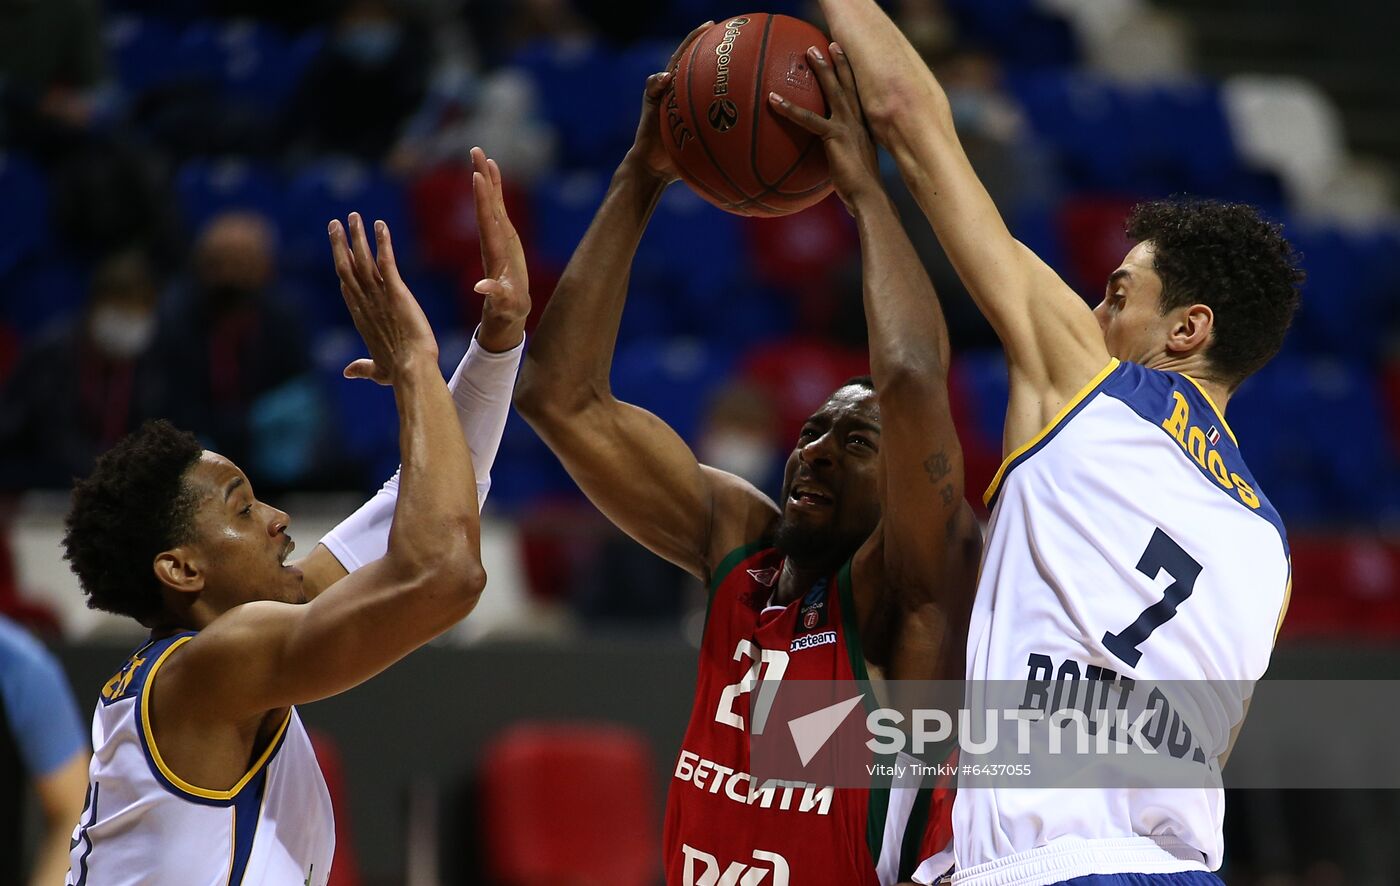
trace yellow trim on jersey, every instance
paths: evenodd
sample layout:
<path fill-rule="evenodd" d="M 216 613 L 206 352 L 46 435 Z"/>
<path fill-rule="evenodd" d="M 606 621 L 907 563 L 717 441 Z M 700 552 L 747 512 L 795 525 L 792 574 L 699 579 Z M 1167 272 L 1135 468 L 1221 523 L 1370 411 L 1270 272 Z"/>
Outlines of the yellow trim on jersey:
<path fill-rule="evenodd" d="M 233 886 L 233 877 L 236 861 L 236 854 L 238 845 L 237 840 L 237 818 L 238 810 L 236 804 L 228 807 L 231 818 L 230 825 L 230 863 L 228 873 L 225 879 L 226 886 Z"/>
<path fill-rule="evenodd" d="M 199 798 L 224 801 L 234 799 L 265 765 L 278 745 L 291 720 L 291 709 L 262 754 L 243 777 L 229 790 L 211 790 L 192 785 L 182 779 L 167 766 L 159 752 L 151 726 L 150 713 L 150 698 L 156 673 L 167 658 L 178 648 L 193 637 L 186 636 L 177 640 L 166 649 L 151 667 L 147 674 L 141 696 L 142 727 L 151 757 L 162 775 L 174 786 L 180 790 Z"/>
<path fill-rule="evenodd" d="M 1032 438 L 1012 452 L 1005 458 L 983 496 L 984 504 L 990 505 L 1006 473 L 1015 461 L 1042 441 L 1064 421 L 1067 415 L 1097 388 L 1121 363 L 1117 358 L 1110 358 L 1109 363 L 1089 382 L 1065 404 L 1054 418 Z"/>
<path fill-rule="evenodd" d="M 1215 413 L 1216 417 L 1229 435 L 1232 441 L 1238 446 L 1238 439 L 1226 420 L 1222 412 L 1199 382 L 1189 375 L 1184 373 L 1180 373 L 1183 377 L 1195 387 Z"/>
<path fill-rule="evenodd" d="M 1274 642 L 1276 642 L 1291 601 L 1292 580 L 1291 567 L 1291 556 L 1289 562 L 1289 572 L 1283 601 L 1277 621 L 1274 633 Z"/>

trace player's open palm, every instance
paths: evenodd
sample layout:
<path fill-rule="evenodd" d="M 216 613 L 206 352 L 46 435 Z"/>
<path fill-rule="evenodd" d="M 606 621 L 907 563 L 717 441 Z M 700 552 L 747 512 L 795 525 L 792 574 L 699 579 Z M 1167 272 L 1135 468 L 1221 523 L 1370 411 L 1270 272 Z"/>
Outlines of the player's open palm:
<path fill-rule="evenodd" d="M 506 211 L 501 175 L 498 165 L 478 147 L 472 150 L 474 196 L 485 277 L 475 285 L 475 291 L 485 296 L 479 341 L 486 349 L 499 352 L 515 347 L 523 338 L 525 323 L 531 309 L 528 275 L 523 245 Z"/>
<path fill-rule="evenodd" d="M 662 142 L 660 128 L 660 109 L 665 95 L 673 83 L 679 62 L 692 43 L 715 23 L 708 21 L 693 30 L 680 44 L 673 53 L 664 71 L 653 74 L 646 80 L 642 112 L 634 145 L 631 151 L 632 157 L 644 165 L 648 172 L 667 183 L 675 181 L 679 176 L 671 159 Z"/>
<path fill-rule="evenodd" d="M 376 252 L 371 253 L 362 218 L 356 212 L 348 217 L 349 239 L 345 227 L 336 219 L 328 227 L 336 272 L 340 280 L 341 292 L 356 328 L 369 350 L 370 358 L 353 361 L 343 370 L 346 378 L 368 378 L 380 384 L 393 384 L 403 370 L 414 362 L 428 361 L 435 364 L 438 358 L 438 346 L 431 327 L 416 300 L 398 272 L 388 225 L 380 220 L 375 226 Z"/>
<path fill-rule="evenodd" d="M 881 191 L 876 150 L 868 132 L 858 96 L 854 74 L 848 59 L 838 44 L 833 43 L 825 48 L 811 47 L 806 54 L 830 108 L 830 116 L 825 118 L 795 104 L 777 93 L 770 93 L 770 102 L 779 114 L 823 139 L 833 186 L 849 210 L 854 212 L 855 205 L 861 198 Z"/>

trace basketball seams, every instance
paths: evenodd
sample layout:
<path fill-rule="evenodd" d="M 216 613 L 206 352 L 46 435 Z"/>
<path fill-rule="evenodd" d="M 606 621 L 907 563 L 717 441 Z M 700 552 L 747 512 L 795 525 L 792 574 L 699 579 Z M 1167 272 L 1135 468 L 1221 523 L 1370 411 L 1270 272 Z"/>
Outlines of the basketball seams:
<path fill-rule="evenodd" d="M 750 166 L 755 179 L 764 189 L 759 196 L 771 190 L 773 185 L 765 179 L 758 165 L 757 156 L 760 122 L 760 116 L 765 105 L 761 100 L 765 84 L 765 64 L 774 16 L 770 14 L 764 29 L 756 59 L 753 77 L 755 81 L 754 101 L 751 114 L 750 135 Z"/>
<path fill-rule="evenodd" d="M 770 212 L 780 212 L 777 208 L 763 204 L 759 199 L 751 196 L 731 178 L 715 157 L 704 137 L 704 129 L 700 124 L 701 118 L 697 116 L 693 90 L 696 78 L 692 75 L 687 77 L 685 98 L 690 119 L 694 128 L 696 141 L 705 153 L 715 171 L 744 199 L 737 202 L 726 200 L 731 210 L 753 205 L 757 205 Z M 688 66 L 693 75 L 695 68 L 695 59 L 704 41 L 696 40 Z M 772 15 L 767 15 L 765 26 L 765 36 L 772 21 Z M 714 193 L 712 188 L 704 189 Z"/>
<path fill-rule="evenodd" d="M 802 165 L 813 149 L 820 144 L 820 138 L 812 137 L 792 164 L 773 183 L 767 180 L 759 168 L 757 154 L 760 114 L 765 113 L 767 103 L 763 99 L 765 80 L 763 76 L 765 69 L 772 25 L 776 16 L 770 15 L 764 32 L 757 60 L 754 76 L 755 90 L 750 140 L 750 166 L 755 178 L 765 188 L 741 206 L 758 205 L 770 208 L 761 202 L 762 198 L 772 195 L 788 198 L 805 196 L 827 188 L 830 184 L 830 178 L 810 188 L 795 192 L 784 192 L 779 189 Z"/>

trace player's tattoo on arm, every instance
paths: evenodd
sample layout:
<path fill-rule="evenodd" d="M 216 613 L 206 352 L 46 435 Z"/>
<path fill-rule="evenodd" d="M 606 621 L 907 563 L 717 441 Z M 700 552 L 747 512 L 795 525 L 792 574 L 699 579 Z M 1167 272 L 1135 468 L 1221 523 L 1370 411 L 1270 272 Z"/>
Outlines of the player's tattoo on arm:
<path fill-rule="evenodd" d="M 945 451 L 941 450 L 927 457 L 922 465 L 928 476 L 931 484 L 935 484 L 947 476 L 951 469 L 950 461 Z M 944 504 L 949 503 L 946 490 L 944 496 Z"/>
<path fill-rule="evenodd" d="M 949 483 L 944 485 L 939 491 L 943 505 L 950 506 L 954 501 L 956 497 L 956 492 L 953 484 Z"/>

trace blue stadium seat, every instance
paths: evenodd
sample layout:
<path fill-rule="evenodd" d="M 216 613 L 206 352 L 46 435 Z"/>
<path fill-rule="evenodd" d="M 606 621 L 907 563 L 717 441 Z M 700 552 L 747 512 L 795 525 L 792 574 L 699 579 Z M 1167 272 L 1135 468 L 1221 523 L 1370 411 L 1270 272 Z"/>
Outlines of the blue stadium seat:
<path fill-rule="evenodd" d="M 955 357 L 971 401 L 969 407 L 975 418 L 978 433 L 986 440 L 1001 441 L 1003 437 L 1003 429 L 1009 396 L 1009 382 L 1005 359 L 1000 349 L 964 351 Z"/>
<path fill-rule="evenodd" d="M 700 315 L 711 313 L 714 302 L 739 282 L 745 273 L 746 255 L 740 219 L 705 202 L 686 186 L 678 185 L 668 189 L 661 199 L 640 244 L 633 271 L 633 279 L 644 286 L 669 293 L 675 299 L 698 305 Z"/>
<path fill-rule="evenodd" d="M 72 320 L 82 311 L 87 299 L 87 282 L 85 274 L 72 259 L 52 258 L 46 255 L 29 258 L 6 274 L 0 274 L 0 315 L 25 340 Z"/>
<path fill-rule="evenodd" d="M 1066 184 L 1074 188 L 1115 192 L 1132 191 L 1133 171 L 1129 152 L 1124 150 L 1122 134 L 1130 113 L 1122 93 L 1101 76 L 1080 71 L 1057 69 L 1020 68 L 1008 71 L 1006 82 L 1011 93 L 1021 104 L 1032 126 L 1054 152 Z"/>
<path fill-rule="evenodd" d="M 111 59 L 119 82 L 126 91 L 134 95 L 141 95 L 187 74 L 183 66 L 191 60 L 188 55 L 180 52 L 180 30 L 166 20 L 129 14 L 114 16 L 106 25 L 104 37 L 108 54 Z"/>
<path fill-rule="evenodd" d="M 416 242 L 402 185 L 382 170 L 352 160 L 333 158 L 315 162 L 301 169 L 289 183 L 282 227 L 285 265 L 294 271 L 315 273 L 329 266 L 329 250 L 325 227 L 332 218 L 345 219 L 351 211 L 358 211 L 370 226 L 378 218 L 388 223 L 396 238 L 396 256 L 406 276 L 415 268 L 414 246 Z"/>
<path fill-rule="evenodd" d="M 693 443 L 698 435 L 702 416 L 712 392 L 730 376 L 734 363 L 733 353 L 696 338 L 674 338 L 667 340 L 650 339 L 636 342 L 620 350 L 613 363 L 612 384 L 617 397 L 653 412 L 685 439 Z"/>
<path fill-rule="evenodd" d="M 284 198 L 285 185 L 274 168 L 237 158 L 199 159 L 186 162 L 177 173 L 175 183 L 185 224 L 193 235 L 215 215 L 232 210 L 251 210 L 265 215 L 280 229 L 285 221 Z"/>
<path fill-rule="evenodd" d="M 520 69 L 533 80 L 544 116 L 558 131 L 560 139 L 558 156 L 561 169 L 610 168 L 620 160 L 633 139 L 640 107 L 642 83 L 627 83 L 628 68 L 616 63 L 616 49 L 601 42 L 576 40 L 554 41 L 540 40 L 525 46 L 511 58 L 509 64 Z"/>
<path fill-rule="evenodd" d="M 12 271 L 26 259 L 40 250 L 49 241 L 50 227 L 49 189 L 43 171 L 28 158 L 17 153 L 0 151 L 0 210 L 0 279 Z"/>
<path fill-rule="evenodd" d="M 1243 385 L 1231 402 L 1228 416 L 1251 470 L 1287 523 L 1304 524 L 1325 522 L 1352 523 L 1361 515 L 1374 515 L 1396 507 L 1397 473 L 1382 416 L 1381 400 L 1375 377 L 1363 364 L 1332 358 L 1311 358 L 1281 355 Z"/>
<path fill-rule="evenodd" d="M 1286 233 L 1303 256 L 1302 265 L 1307 274 L 1298 315 L 1289 334 L 1291 351 L 1346 354 L 1359 359 L 1376 360 L 1384 350 L 1389 323 L 1397 319 L 1400 284 L 1393 258 L 1399 239 L 1394 231 L 1355 233 L 1336 228 L 1286 227 Z"/>
<path fill-rule="evenodd" d="M 607 177 L 597 172 L 576 172 L 542 178 L 533 185 L 530 197 L 535 240 L 529 245 L 533 252 L 556 269 L 562 269 L 572 255 L 600 204 L 608 183 Z"/>
<path fill-rule="evenodd" d="M 1064 19 L 1043 9 L 1033 0 L 950 0 L 948 6 L 964 38 L 980 45 L 993 48 L 1002 59 L 1011 63 L 1039 66 L 1076 64 L 1080 55 L 1074 31 Z"/>
<path fill-rule="evenodd" d="M 235 21 L 218 24 L 211 36 L 219 61 L 219 78 L 226 97 L 274 113 L 284 108 L 297 91 L 304 73 L 324 43 L 324 32 L 314 30 L 291 39 L 273 27 L 249 21 Z"/>

